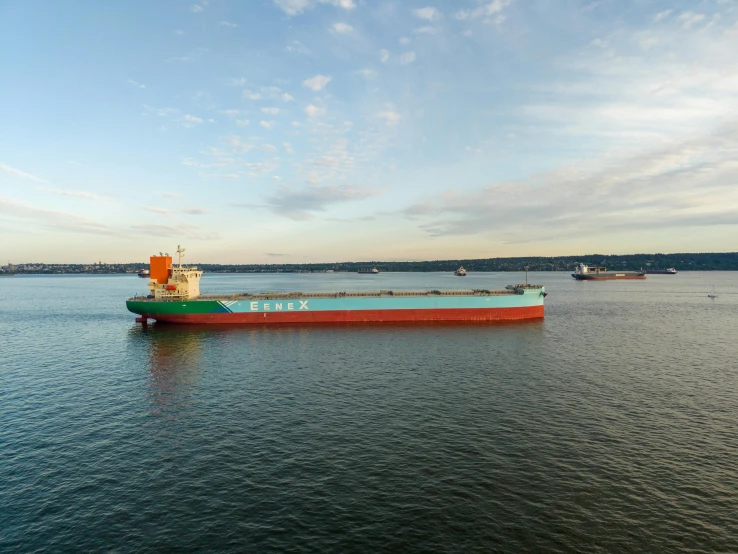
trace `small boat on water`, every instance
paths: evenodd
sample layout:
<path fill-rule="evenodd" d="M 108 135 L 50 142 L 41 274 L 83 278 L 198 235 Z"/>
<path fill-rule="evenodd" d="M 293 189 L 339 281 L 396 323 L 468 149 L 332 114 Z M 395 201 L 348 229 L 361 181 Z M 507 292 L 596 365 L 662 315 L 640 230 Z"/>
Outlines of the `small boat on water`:
<path fill-rule="evenodd" d="M 465 276 L 468 274 L 467 273 L 466 269 L 462 266 L 455 270 L 454 275 L 457 276 Z"/>
<path fill-rule="evenodd" d="M 371 268 L 362 268 L 358 270 L 359 275 L 360 274 L 378 274 L 379 270 L 375 267 Z"/>
<path fill-rule="evenodd" d="M 138 274 L 139 277 L 142 278 L 147 278 L 147 280 L 150 276 L 150 270 L 148 269 L 142 269 Z"/>
<path fill-rule="evenodd" d="M 718 296 L 715 292 L 714 286 L 713 286 L 711 291 L 707 296 L 712 299 L 717 298 Z"/>

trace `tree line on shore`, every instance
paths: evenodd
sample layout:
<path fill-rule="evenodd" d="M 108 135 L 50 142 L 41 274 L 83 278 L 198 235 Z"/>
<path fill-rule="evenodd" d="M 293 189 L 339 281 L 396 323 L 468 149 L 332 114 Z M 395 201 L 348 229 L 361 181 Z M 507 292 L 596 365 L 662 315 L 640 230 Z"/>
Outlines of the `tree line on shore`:
<path fill-rule="evenodd" d="M 419 261 L 326 262 L 322 263 L 288 264 L 193 264 L 208 272 L 221 273 L 282 272 L 356 272 L 361 269 L 376 268 L 381 272 L 451 272 L 462 266 L 471 272 L 480 271 L 492 272 L 521 271 L 528 267 L 530 271 L 572 271 L 578 262 L 621 270 L 658 269 L 675 268 L 680 271 L 738 270 L 738 252 L 730 253 L 693 253 L 614 255 L 595 254 L 572 256 L 538 257 L 518 257 Z M 20 264 L 11 268 L 13 273 L 37 274 L 62 273 L 94 273 L 98 274 L 135 273 L 149 264 L 145 262 L 124 264 Z"/>
<path fill-rule="evenodd" d="M 662 254 L 608 255 L 596 254 L 573 256 L 492 258 L 419 261 L 388 261 L 288 264 L 199 264 L 203 270 L 213 272 L 307 272 L 342 271 L 355 272 L 361 269 L 376 267 L 380 272 L 416 272 L 453 271 L 462 266 L 469 271 L 485 271 L 489 272 L 522 271 L 527 267 L 532 271 L 571 271 L 580 262 L 589 265 L 605 266 L 614 269 L 664 269 L 673 267 L 681 271 L 698 270 L 738 270 L 738 252 L 734 253 Z"/>

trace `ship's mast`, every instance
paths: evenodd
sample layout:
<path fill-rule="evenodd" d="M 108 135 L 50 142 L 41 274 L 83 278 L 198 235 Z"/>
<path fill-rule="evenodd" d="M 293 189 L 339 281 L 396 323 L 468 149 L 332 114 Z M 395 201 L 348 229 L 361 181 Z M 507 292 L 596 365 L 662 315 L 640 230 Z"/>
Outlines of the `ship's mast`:
<path fill-rule="evenodd" d="M 185 249 L 182 249 L 180 245 L 178 245 L 178 251 L 177 249 L 178 257 L 178 264 L 181 269 L 182 266 L 182 258 L 184 255 L 184 253 Z"/>

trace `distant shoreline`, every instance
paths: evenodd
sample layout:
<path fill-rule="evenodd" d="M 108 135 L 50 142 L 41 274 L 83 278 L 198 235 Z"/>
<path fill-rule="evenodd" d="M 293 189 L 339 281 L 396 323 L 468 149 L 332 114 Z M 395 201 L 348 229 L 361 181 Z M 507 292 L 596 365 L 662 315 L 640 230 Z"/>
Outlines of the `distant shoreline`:
<path fill-rule="evenodd" d="M 133 277 L 138 275 L 128 272 L 91 273 L 77 272 L 22 272 L 9 275 L 4 275 L 0 272 L 0 277 L 45 276 L 118 276 L 125 275 Z M 252 271 L 209 271 L 205 270 L 203 274 L 234 275 L 275 274 L 326 274 L 326 271 L 284 271 L 274 270 Z M 704 272 L 716 272 L 723 271 L 727 272 L 738 271 L 738 269 L 691 269 L 689 270 L 682 270 L 677 273 Z M 488 271 L 483 270 L 481 271 L 470 271 L 469 274 L 498 273 L 520 273 L 525 270 L 501 270 L 497 271 L 493 270 Z M 379 273 L 446 273 L 453 274 L 453 272 L 429 270 L 427 271 L 384 271 Z M 573 272 L 573 270 L 541 270 L 539 271 L 529 270 L 530 273 L 559 273 L 568 274 Z M 350 271 L 336 271 L 332 274 L 345 274 L 352 275 L 357 273 Z M 143 284 L 148 282 L 142 279 Z"/>
<path fill-rule="evenodd" d="M 210 273 L 313 273 L 334 272 L 355 273 L 361 268 L 375 267 L 381 272 L 453 272 L 461 265 L 471 272 L 521 272 L 527 267 L 531 272 L 572 271 L 578 262 L 621 270 L 658 269 L 675 268 L 679 271 L 738 271 L 738 252 L 728 253 L 694 253 L 615 255 L 594 254 L 571 256 L 496 258 L 418 261 L 331 262 L 295 264 L 204 264 L 191 263 Z M 135 263 L 93 264 L 52 264 L 34 263 L 5 266 L 4 270 L 19 274 L 136 274 L 143 268 L 148 267 L 148 262 Z"/>

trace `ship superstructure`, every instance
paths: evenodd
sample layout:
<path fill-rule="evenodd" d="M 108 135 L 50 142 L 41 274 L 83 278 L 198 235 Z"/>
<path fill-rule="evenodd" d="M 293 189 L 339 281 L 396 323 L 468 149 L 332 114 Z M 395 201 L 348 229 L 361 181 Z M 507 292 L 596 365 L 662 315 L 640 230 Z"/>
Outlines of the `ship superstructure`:
<path fill-rule="evenodd" d="M 149 282 L 148 287 L 154 300 L 186 300 L 200 296 L 199 282 L 203 272 L 195 267 L 186 267 L 182 265 L 182 259 L 185 250 L 178 246 L 178 266 L 172 266 L 172 257 L 167 254 L 154 255 L 150 257 Z"/>
<path fill-rule="evenodd" d="M 475 289 L 467 290 L 392 291 L 386 290 L 359 292 L 309 292 L 201 295 L 199 281 L 203 272 L 195 267 L 182 267 L 181 260 L 184 250 L 178 247 L 179 265 L 173 267 L 171 257 L 163 254 L 151 257 L 150 295 L 130 298 L 126 302 L 128 310 L 141 316 L 138 320 L 144 322 L 149 319 L 172 323 L 229 323 L 252 324 L 277 323 L 324 323 L 430 321 L 492 321 L 542 318 L 545 314 L 543 301 L 546 294 L 543 286 L 526 284 L 512 285 L 502 290 Z"/>

